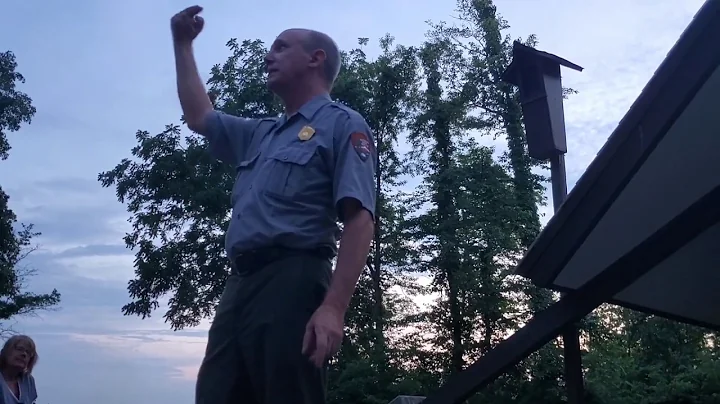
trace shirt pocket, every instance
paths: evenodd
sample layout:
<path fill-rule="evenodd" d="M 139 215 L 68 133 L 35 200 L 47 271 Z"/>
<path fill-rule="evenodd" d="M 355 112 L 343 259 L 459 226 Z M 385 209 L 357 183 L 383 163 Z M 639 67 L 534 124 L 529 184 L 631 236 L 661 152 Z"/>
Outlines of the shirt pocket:
<path fill-rule="evenodd" d="M 268 157 L 269 165 L 268 180 L 264 187 L 266 193 L 276 197 L 289 200 L 294 199 L 304 190 L 306 186 L 312 179 L 314 174 L 312 168 L 312 159 L 316 156 L 317 146 L 310 144 L 302 144 L 289 146 L 276 151 Z"/>
<path fill-rule="evenodd" d="M 239 162 L 235 167 L 236 174 L 231 197 L 231 203 L 233 207 L 237 201 L 238 197 L 246 191 L 250 185 L 249 175 L 253 168 L 259 156 L 257 152 L 254 156 L 249 159 Z"/>

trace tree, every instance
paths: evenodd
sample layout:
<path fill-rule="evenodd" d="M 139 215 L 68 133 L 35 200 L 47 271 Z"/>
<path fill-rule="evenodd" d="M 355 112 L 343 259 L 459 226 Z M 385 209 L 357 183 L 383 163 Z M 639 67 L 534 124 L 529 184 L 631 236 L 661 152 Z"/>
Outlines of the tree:
<path fill-rule="evenodd" d="M 149 317 L 159 306 L 159 299 L 169 294 L 168 309 L 164 316 L 174 330 L 199 324 L 201 319 L 211 317 L 222 292 L 229 269 L 229 264 L 224 252 L 224 233 L 229 221 L 230 195 L 235 176 L 233 168 L 213 159 L 206 150 L 206 140 L 195 134 L 183 135 L 179 125 L 168 124 L 164 131 L 154 136 L 145 131 L 137 131 L 138 145 L 132 149 L 132 159 L 125 158 L 112 170 L 99 174 L 99 180 L 104 187 L 115 186 L 119 202 L 127 202 L 133 229 L 124 239 L 127 247 L 135 250 L 135 278 L 128 283 L 128 290 L 132 301 L 122 308 L 123 314 Z M 232 54 L 224 64 L 213 66 L 209 83 L 209 92 L 220 110 L 239 116 L 254 118 L 278 115 L 281 110 L 278 102 L 263 84 L 265 46 L 261 41 L 245 41 L 241 43 L 231 39 L 227 44 Z"/>
<path fill-rule="evenodd" d="M 448 331 L 451 349 L 449 368 L 451 372 L 461 371 L 465 365 L 468 323 L 462 305 L 463 276 L 460 269 L 462 258 L 458 249 L 461 220 L 457 204 L 458 174 L 455 162 L 458 146 L 457 141 L 464 133 L 470 103 L 474 97 L 474 89 L 464 81 L 464 59 L 459 48 L 448 41 L 438 40 L 425 43 L 420 54 L 426 86 L 418 102 L 419 112 L 413 126 L 410 138 L 416 150 L 416 166 L 425 168 L 423 173 L 427 175 L 423 189 L 417 195 L 417 201 L 431 206 L 427 213 L 420 215 L 417 220 L 416 239 L 431 258 L 421 257 L 417 263 L 419 269 L 433 274 L 435 284 L 440 291 L 447 292 L 447 300 L 437 308 L 447 307 L 447 314 L 440 314 L 448 321 L 442 329 L 435 331 L 439 337 L 444 329 Z M 423 158 L 427 154 L 427 165 Z"/>
<path fill-rule="evenodd" d="M 394 38 L 386 36 L 379 41 L 382 53 L 376 61 L 369 61 L 362 49 L 369 41 L 362 37 L 359 42 L 360 47 L 346 54 L 344 59 L 346 63 L 332 94 L 337 100 L 359 111 L 366 119 L 374 134 L 378 155 L 378 166 L 376 174 L 376 189 L 377 201 L 374 242 L 368 261 L 368 272 L 369 280 L 372 284 L 372 323 L 378 352 L 384 352 L 385 315 L 383 311 L 386 274 L 382 267 L 402 261 L 401 249 L 396 248 L 399 234 L 397 230 L 397 221 L 402 219 L 403 211 L 401 207 L 393 204 L 397 186 L 402 184 L 398 178 L 403 170 L 403 165 L 396 150 L 399 135 L 407 121 L 407 105 L 412 101 L 418 84 L 416 51 L 413 47 L 398 46 L 393 48 Z"/>
<path fill-rule="evenodd" d="M 397 45 L 389 35 L 380 40 L 380 54 L 375 60 L 366 56 L 367 38 L 359 39 L 359 46 L 344 53 L 344 65 L 331 97 L 363 113 L 375 134 L 379 152 L 376 239 L 346 317 L 346 337 L 340 352 L 331 363 L 329 377 L 329 403 L 384 404 L 398 394 L 429 394 L 449 375 L 465 368 L 552 301 L 554 295 L 508 275 L 540 230 L 538 206 L 543 204 L 544 164 L 529 158 L 517 90 L 498 79 L 510 60 L 512 39 L 504 33 L 508 26 L 491 0 L 459 0 L 456 25 L 432 24 L 427 41 L 417 47 Z M 207 154 L 205 140 L 172 124 L 156 136 L 139 130 L 132 156 L 98 177 L 104 187 L 115 187 L 119 201 L 127 203 L 133 228 L 124 241 L 136 252 L 135 277 L 127 287 L 132 301 L 123 307 L 124 314 L 146 317 L 156 312 L 164 295 L 170 298 L 164 316 L 174 330 L 193 325 L 213 314 L 229 269 L 223 250 L 234 172 Z M 696 328 L 605 305 L 586 320 L 584 338 L 589 404 L 630 403 L 650 404 L 715 403 L 720 392 L 717 335 Z M 279 102 L 266 88 L 263 77 L 265 46 L 260 40 L 230 41 L 228 61 L 212 67 L 208 90 L 217 108 L 229 113 L 249 117 L 277 116 L 283 111 Z M 565 403 L 560 344 L 552 342 L 472 398 L 471 403 Z M 500 155 L 476 141 L 483 135 L 505 138 L 508 150 Z M 431 293 L 437 298 L 427 307 L 419 307 L 414 299 Z M 409 176 L 423 180 L 415 191 L 402 188 Z M 408 154 L 400 153 L 405 135 L 412 149 Z M 531 35 L 522 42 L 534 46 L 537 40 Z M 419 277 L 432 279 L 430 285 L 420 284 Z"/>
<path fill-rule="evenodd" d="M 0 160 L 7 159 L 10 146 L 7 136 L 7 132 L 13 132 L 19 130 L 22 123 L 30 123 L 36 111 L 31 99 L 28 95 L 17 90 L 15 85 L 26 82 L 24 78 L 20 73 L 16 71 L 17 63 L 14 55 L 10 50 L 0 54 Z"/>
<path fill-rule="evenodd" d="M 624 309 L 605 306 L 583 322 L 586 345 L 589 349 L 586 359 L 589 403 L 701 403 L 717 401 L 719 367 L 707 331 Z M 541 196 L 543 176 L 533 174 L 532 168 L 544 166 L 528 157 L 520 106 L 515 89 L 499 80 L 511 57 L 511 38 L 501 34 L 509 25 L 499 16 L 492 0 L 458 0 L 458 25 L 436 24 L 433 38 L 450 41 L 460 46 L 471 61 L 468 66 L 470 80 L 474 80 L 479 91 L 474 107 L 479 109 L 494 134 L 505 135 L 509 149 L 503 160 L 511 171 L 518 217 L 515 230 L 523 250 L 533 241 L 540 229 L 537 205 L 543 202 Z M 478 395 L 478 402 L 496 403 L 513 401 L 555 403 L 564 402 L 560 348 L 555 341 L 534 354 L 520 366 L 522 372 L 504 375 L 495 384 Z M 547 307 L 554 300 L 551 293 L 520 281 L 514 289 L 527 297 L 524 301 L 512 302 L 507 295 L 504 303 L 513 308 L 514 316 L 521 320 Z M 523 42 L 534 47 L 537 39 L 531 36 Z M 564 89 L 564 96 L 575 93 L 573 89 Z M 523 305 L 530 309 L 523 313 Z"/>
<path fill-rule="evenodd" d="M 406 389 L 412 389 L 413 379 L 406 376 L 400 349 L 389 334 L 402 325 L 404 308 L 411 303 L 404 297 L 389 290 L 392 286 L 408 283 L 399 270 L 406 257 L 406 237 L 401 226 L 407 211 L 398 199 L 399 176 L 405 169 L 396 149 L 399 135 L 407 123 L 409 106 L 413 101 L 418 84 L 418 66 L 415 48 L 395 45 L 392 37 L 386 36 L 379 41 L 381 53 L 377 60 L 369 60 L 363 50 L 369 40 L 361 37 L 358 48 L 344 54 L 344 66 L 332 93 L 333 98 L 357 110 L 365 117 L 375 136 L 378 154 L 378 166 L 376 174 L 377 203 L 374 241 L 368 258 L 367 269 L 362 275 L 346 318 L 346 338 L 340 353 L 330 372 L 329 402 L 386 403 Z"/>
<path fill-rule="evenodd" d="M 60 300 L 60 294 L 55 290 L 48 294 L 36 294 L 25 291 L 27 278 L 36 273 L 34 269 L 21 263 L 35 248 L 32 243 L 32 238 L 40 234 L 33 231 L 33 225 L 22 225 L 17 230 L 17 217 L 8 205 L 9 197 L 0 187 L 0 320 L 6 320 L 18 316 L 32 314 L 40 310 L 48 309 L 58 304 Z M 0 160 L 7 159 L 10 146 L 7 136 L 8 132 L 18 131 L 22 123 L 30 123 L 35 111 L 29 96 L 17 90 L 16 85 L 24 82 L 24 77 L 16 71 L 17 65 L 14 54 L 8 51 L 0 54 Z"/>
<path fill-rule="evenodd" d="M 143 130 L 137 133 L 138 145 L 132 149 L 132 159 L 125 159 L 112 170 L 99 174 L 102 186 L 115 186 L 119 201 L 127 202 L 134 230 L 125 237 L 126 245 L 136 252 L 135 277 L 127 286 L 133 301 L 123 307 L 124 314 L 146 317 L 158 308 L 161 297 L 170 295 L 168 311 L 164 315 L 174 329 L 197 325 L 202 318 L 211 316 L 219 298 L 228 269 L 222 246 L 230 208 L 229 197 L 234 178 L 231 169 L 212 159 L 207 153 L 205 140 L 194 134 L 182 137 L 180 126 L 168 125 L 162 133 L 152 136 Z M 363 114 L 374 132 L 380 155 L 377 182 L 378 200 L 376 237 L 367 270 L 363 274 L 346 317 L 346 337 L 337 361 L 332 364 L 330 378 L 336 381 L 351 377 L 356 386 L 373 387 L 375 399 L 387 402 L 396 394 L 392 387 L 405 380 L 389 362 L 398 362 L 397 356 L 386 342 L 385 333 L 401 319 L 393 309 L 408 304 L 401 296 L 385 293 L 401 276 L 385 270 L 403 259 L 400 224 L 404 210 L 395 200 L 392 189 L 403 167 L 394 147 L 406 117 L 406 106 L 417 85 L 415 49 L 396 45 L 388 35 L 380 41 L 382 53 L 377 60 L 369 60 L 362 49 L 369 41 L 360 38 L 359 47 L 344 54 L 344 65 L 331 96 Z M 279 116 L 282 107 L 265 86 L 263 74 L 265 47 L 261 41 L 239 41 L 233 39 L 226 44 L 232 53 L 224 64 L 213 66 L 208 84 L 211 96 L 219 109 L 238 116 L 255 117 Z M 349 396 L 356 397 L 363 390 L 346 383 L 339 390 L 331 387 L 330 396 L 340 401 Z M 366 388 L 363 401 L 357 403 L 374 401 Z M 372 378 L 360 380 L 358 374 L 372 374 Z"/>
<path fill-rule="evenodd" d="M 492 0 L 458 0 L 458 24 L 450 26 L 443 23 L 434 25 L 434 36 L 456 43 L 464 49 L 469 60 L 468 74 L 479 90 L 473 107 L 479 109 L 482 117 L 488 122 L 487 133 L 496 136 L 504 136 L 507 141 L 507 151 L 501 159 L 512 174 L 514 199 L 517 206 L 514 234 L 518 237 L 521 247 L 517 252 L 519 257 L 530 245 L 540 231 L 540 222 L 537 207 L 544 203 L 543 196 L 545 177 L 531 172 L 536 167 L 544 168 L 542 163 L 529 157 L 522 118 L 522 112 L 516 89 L 501 80 L 501 75 L 510 62 L 512 55 L 512 39 L 507 35 L 503 36 L 503 31 L 509 29 L 509 24 L 497 13 L 497 9 Z M 563 398 L 561 348 L 555 340 L 527 359 L 523 364 L 533 383 L 523 383 L 525 391 L 521 394 L 545 402 L 553 402 Z M 549 291 L 535 287 L 524 280 L 513 279 L 516 291 L 525 295 L 527 299 L 515 308 L 517 320 L 524 321 L 530 316 L 546 308 L 553 300 L 553 294 Z M 534 47 L 537 41 L 533 35 L 522 42 Z M 536 392 L 541 392 L 544 396 L 541 400 Z M 565 94 L 574 92 L 569 88 Z M 522 310 L 523 305 L 530 310 Z"/>
<path fill-rule="evenodd" d="M 478 62 L 469 56 L 463 44 L 435 29 L 431 31 L 429 40 L 422 49 L 421 58 L 426 86 L 417 104 L 417 113 L 410 137 L 414 149 L 411 157 L 417 170 L 424 178 L 423 185 L 414 196 L 419 214 L 407 224 L 413 229 L 420 254 L 416 254 L 415 269 L 433 277 L 432 290 L 440 295 L 431 309 L 418 319 L 416 338 L 423 338 L 429 347 L 421 357 L 437 380 L 448 374 L 463 370 L 467 363 L 477 359 L 517 326 L 518 317 L 514 315 L 520 302 L 512 295 L 514 285 L 506 281 L 506 276 L 522 250 L 522 235 L 520 223 L 523 219 L 523 207 L 516 198 L 516 183 L 504 165 L 494 159 L 492 149 L 479 146 L 474 140 L 475 136 L 489 133 L 497 124 L 493 117 L 484 110 L 485 104 L 479 98 L 486 84 L 478 81 L 473 65 Z M 510 402 L 517 398 L 518 388 L 501 379 L 494 389 L 483 395 L 482 402 Z M 517 378 L 521 371 L 512 374 Z"/>
<path fill-rule="evenodd" d="M 587 367 L 587 384 L 600 402 L 607 403 L 630 404 L 715 403 L 720 392 L 720 365 L 717 354 L 717 347 L 707 330 L 634 311 L 605 304 L 595 312 L 595 321 L 589 328 L 589 351 L 584 362 Z"/>
<path fill-rule="evenodd" d="M 26 291 L 27 282 L 30 277 L 36 274 L 36 270 L 32 267 L 26 265 L 22 262 L 37 248 L 32 244 L 32 239 L 40 234 L 33 231 L 33 225 L 22 225 L 19 231 L 15 231 L 16 217 L 7 205 L 9 198 L 0 188 L 0 240 L 2 240 L 2 247 L 0 247 L 0 320 L 8 320 L 19 316 L 32 315 L 41 310 L 51 309 L 60 302 L 60 294 L 55 288 L 48 294 L 37 294 Z M 2 327 L 0 333 L 13 332 L 9 327 Z"/>

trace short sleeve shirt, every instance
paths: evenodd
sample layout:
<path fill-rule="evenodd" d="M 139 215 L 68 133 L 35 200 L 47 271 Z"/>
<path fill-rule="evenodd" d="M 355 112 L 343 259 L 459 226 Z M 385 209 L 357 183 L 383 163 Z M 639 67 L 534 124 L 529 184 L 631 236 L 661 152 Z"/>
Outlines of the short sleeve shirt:
<path fill-rule="evenodd" d="M 35 404 L 37 397 L 37 393 L 34 378 L 30 375 L 23 375 L 19 381 L 19 386 L 20 394 L 17 398 L 4 379 L 0 383 L 2 390 L 3 404 Z"/>
<path fill-rule="evenodd" d="M 344 220 L 340 207 L 344 199 L 353 198 L 374 217 L 376 204 L 375 187 L 375 175 L 377 156 L 372 132 L 362 115 L 346 106 L 332 101 L 326 95 L 317 97 L 306 103 L 295 115 L 264 119 L 246 119 L 215 112 L 206 120 L 206 131 L 211 153 L 217 158 L 234 166 L 236 177 L 231 199 L 232 217 L 226 236 L 226 250 L 230 256 L 246 251 L 269 246 L 281 246 L 293 248 L 335 247 L 339 234 L 337 219 Z"/>

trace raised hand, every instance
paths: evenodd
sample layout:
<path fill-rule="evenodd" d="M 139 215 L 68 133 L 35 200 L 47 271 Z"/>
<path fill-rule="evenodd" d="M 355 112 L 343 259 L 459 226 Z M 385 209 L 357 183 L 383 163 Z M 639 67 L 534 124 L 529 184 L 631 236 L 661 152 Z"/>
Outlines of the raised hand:
<path fill-rule="evenodd" d="M 204 25 L 204 21 L 202 17 L 198 15 L 203 9 L 201 6 L 196 5 L 187 8 L 173 16 L 171 19 L 171 29 L 174 41 L 179 44 L 189 44 L 195 39 L 202 30 Z"/>

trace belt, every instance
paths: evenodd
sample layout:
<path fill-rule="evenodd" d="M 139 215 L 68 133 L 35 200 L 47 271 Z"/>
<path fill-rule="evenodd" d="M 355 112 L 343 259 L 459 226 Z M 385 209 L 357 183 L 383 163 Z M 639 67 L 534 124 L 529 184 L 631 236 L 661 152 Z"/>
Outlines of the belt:
<path fill-rule="evenodd" d="M 231 259 L 231 269 L 233 274 L 240 275 L 249 275 L 265 267 L 275 261 L 293 256 L 302 255 L 308 255 L 323 259 L 331 260 L 335 255 L 335 250 L 329 246 L 324 246 L 307 249 L 299 249 L 276 246 L 271 247 L 265 247 L 242 252 Z"/>

